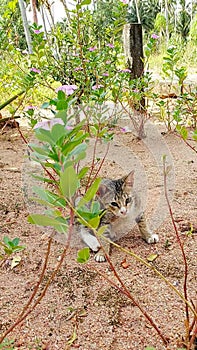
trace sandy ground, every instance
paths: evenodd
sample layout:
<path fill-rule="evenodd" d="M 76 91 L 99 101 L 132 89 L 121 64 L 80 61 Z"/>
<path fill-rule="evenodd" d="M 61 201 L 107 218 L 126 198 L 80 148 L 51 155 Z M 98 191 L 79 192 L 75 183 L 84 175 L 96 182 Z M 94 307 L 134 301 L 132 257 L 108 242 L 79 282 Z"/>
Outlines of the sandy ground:
<path fill-rule="evenodd" d="M 107 278 L 121 287 L 108 263 L 96 264 L 92 256 L 88 264 L 80 264 L 76 262 L 78 246 L 73 246 L 68 251 L 61 269 L 50 286 L 45 297 L 36 308 L 7 338 L 15 340 L 14 349 L 29 350 L 42 349 L 59 350 L 72 349 L 89 350 L 93 349 L 106 350 L 143 350 L 148 346 L 154 346 L 157 350 L 178 349 L 185 334 L 185 312 L 184 303 L 168 285 L 152 270 L 124 252 L 113 247 L 111 259 L 117 272 L 134 298 L 155 322 L 163 335 L 170 343 L 165 346 L 155 330 L 133 302 L 110 284 Z M 160 242 L 154 245 L 148 245 L 142 240 L 136 227 L 119 239 L 117 243 L 138 255 L 147 261 L 151 254 L 156 254 L 157 258 L 151 263 L 179 292 L 183 294 L 184 268 L 183 260 L 166 204 L 163 189 L 163 178 L 162 155 L 167 154 L 167 162 L 171 169 L 168 178 L 168 192 L 180 237 L 183 243 L 188 264 L 187 286 L 188 290 L 188 300 L 196 302 L 197 278 L 196 274 L 197 240 L 197 198 L 196 194 L 197 182 L 197 159 L 195 153 L 173 134 L 161 134 L 161 129 L 151 124 L 147 128 L 147 138 L 143 141 L 139 141 L 129 132 L 122 132 L 121 128 L 116 128 L 115 137 L 100 175 L 111 177 L 119 177 L 134 168 L 136 175 L 135 185 L 142 196 L 150 225 L 160 236 Z M 21 263 L 12 270 L 9 259 L 0 269 L 0 331 L 2 335 L 16 319 L 29 298 L 40 275 L 47 247 L 47 239 L 42 239 L 43 230 L 27 223 L 30 206 L 23 194 L 24 182 L 24 175 L 27 171 L 24 155 L 26 148 L 16 129 L 5 128 L 0 137 L 0 238 L 7 236 L 11 239 L 19 237 L 26 249 L 18 254 L 21 258 Z M 58 242 L 53 242 L 45 277 L 38 291 L 38 297 L 56 266 L 64 246 Z M 104 149 L 102 144 L 97 153 L 102 156 Z M 86 160 L 91 162 L 91 147 Z M 193 233 L 188 235 L 192 224 Z M 22 132 L 27 135 L 25 128 Z M 190 318 L 192 322 L 192 312 Z"/>

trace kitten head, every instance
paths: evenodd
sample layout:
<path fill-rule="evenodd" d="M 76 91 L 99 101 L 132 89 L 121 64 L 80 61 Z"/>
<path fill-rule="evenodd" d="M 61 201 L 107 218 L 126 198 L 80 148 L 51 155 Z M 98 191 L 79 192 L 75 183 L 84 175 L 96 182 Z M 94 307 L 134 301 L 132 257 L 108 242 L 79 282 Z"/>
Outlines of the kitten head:
<path fill-rule="evenodd" d="M 104 206 L 104 208 L 111 212 L 114 216 L 119 217 L 126 217 L 129 212 L 132 206 L 133 202 L 133 196 L 132 196 L 134 180 L 134 170 L 127 175 L 117 180 L 103 179 L 99 187 L 98 194 L 99 197 Z"/>

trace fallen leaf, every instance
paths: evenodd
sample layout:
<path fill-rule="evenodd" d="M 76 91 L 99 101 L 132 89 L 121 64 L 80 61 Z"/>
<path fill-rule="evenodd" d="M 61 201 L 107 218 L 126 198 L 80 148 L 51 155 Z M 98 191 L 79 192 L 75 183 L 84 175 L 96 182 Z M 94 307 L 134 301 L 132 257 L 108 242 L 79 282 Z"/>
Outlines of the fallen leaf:
<path fill-rule="evenodd" d="M 121 266 L 125 269 L 127 269 L 130 265 L 126 260 L 126 258 L 121 262 Z"/>
<path fill-rule="evenodd" d="M 152 254 L 148 256 L 147 259 L 149 262 L 153 262 L 158 256 L 158 254 Z"/>
<path fill-rule="evenodd" d="M 17 257 L 13 257 L 11 263 L 11 269 L 12 269 L 19 265 L 20 261 L 21 261 L 21 257 L 19 256 L 15 256 Z"/>
<path fill-rule="evenodd" d="M 76 326 L 75 327 L 73 333 L 67 342 L 67 345 L 72 345 L 75 341 L 77 339 Z"/>
<path fill-rule="evenodd" d="M 78 316 L 79 317 L 86 317 L 87 315 L 87 311 L 84 309 L 83 309 L 79 311 Z"/>

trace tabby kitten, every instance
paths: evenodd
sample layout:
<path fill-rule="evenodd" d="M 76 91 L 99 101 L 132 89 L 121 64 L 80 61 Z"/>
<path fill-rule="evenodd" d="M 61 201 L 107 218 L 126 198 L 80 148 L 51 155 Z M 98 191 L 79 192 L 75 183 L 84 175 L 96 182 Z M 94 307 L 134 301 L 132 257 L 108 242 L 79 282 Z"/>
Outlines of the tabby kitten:
<path fill-rule="evenodd" d="M 145 216 L 143 212 L 140 212 L 140 201 L 133 188 L 134 180 L 134 170 L 127 175 L 117 180 L 103 179 L 100 184 L 96 199 L 99 201 L 101 208 L 106 210 L 105 214 L 101 219 L 100 226 L 106 225 L 107 227 L 103 235 L 113 241 L 117 238 L 117 234 L 121 232 L 128 233 L 130 223 L 135 220 L 137 223 L 143 239 L 148 243 L 154 243 L 159 241 L 158 235 L 150 231 L 147 225 Z M 103 262 L 106 260 L 104 252 L 102 249 L 98 240 L 91 230 L 81 225 L 80 231 L 80 235 L 84 243 L 88 245 L 92 251 L 96 252 L 95 259 L 98 262 Z M 108 255 L 110 251 L 110 243 L 106 242 L 101 235 L 101 241 L 105 251 Z"/>

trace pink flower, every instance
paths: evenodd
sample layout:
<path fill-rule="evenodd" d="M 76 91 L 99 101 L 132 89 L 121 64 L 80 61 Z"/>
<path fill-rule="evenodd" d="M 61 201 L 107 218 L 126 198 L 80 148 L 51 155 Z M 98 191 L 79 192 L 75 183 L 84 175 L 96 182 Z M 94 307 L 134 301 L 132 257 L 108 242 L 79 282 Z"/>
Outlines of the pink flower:
<path fill-rule="evenodd" d="M 36 106 L 30 105 L 25 107 L 25 111 L 32 110 L 36 109 Z"/>
<path fill-rule="evenodd" d="M 54 118 L 54 119 L 42 121 L 37 123 L 34 127 L 34 129 L 39 129 L 39 128 L 47 130 L 51 130 L 54 125 L 59 124 L 64 125 L 64 123 L 62 119 L 60 118 Z"/>
<path fill-rule="evenodd" d="M 110 43 L 108 43 L 105 45 L 111 48 L 114 48 L 114 45 Z"/>
<path fill-rule="evenodd" d="M 91 87 L 93 88 L 91 89 L 95 90 L 99 89 L 103 87 L 103 85 L 97 84 Z"/>
<path fill-rule="evenodd" d="M 32 67 L 30 70 L 35 73 L 40 74 L 41 72 L 39 69 Z"/>
<path fill-rule="evenodd" d="M 151 38 L 156 40 L 160 38 L 159 37 L 158 35 L 153 33 L 151 36 Z"/>
<path fill-rule="evenodd" d="M 40 34 L 41 32 L 42 31 L 35 29 L 37 30 L 34 30 L 35 35 L 36 34 Z"/>
<path fill-rule="evenodd" d="M 126 132 L 126 128 L 122 127 L 120 130 L 123 132 Z"/>
<path fill-rule="evenodd" d="M 95 47 L 90 47 L 89 50 L 91 52 L 95 51 L 97 48 L 98 47 L 93 46 Z"/>
<path fill-rule="evenodd" d="M 109 74 L 110 73 L 107 72 L 103 73 L 103 76 L 109 76 Z"/>
<path fill-rule="evenodd" d="M 123 133 L 131 132 L 130 128 L 127 126 L 123 127 L 120 129 Z"/>
<path fill-rule="evenodd" d="M 136 88 L 134 89 L 133 90 L 134 93 L 139 93 L 140 91 L 140 90 Z"/>
<path fill-rule="evenodd" d="M 128 4 L 129 2 L 129 0 L 119 0 L 124 4 Z"/>
<path fill-rule="evenodd" d="M 79 88 L 75 85 L 63 85 L 59 87 L 54 91 L 59 92 L 57 91 L 62 91 L 66 93 L 66 95 L 70 95 L 74 93 L 74 89 L 75 90 Z"/>
<path fill-rule="evenodd" d="M 111 64 L 111 62 L 112 61 L 108 60 L 104 63 L 109 64 Z"/>
<path fill-rule="evenodd" d="M 73 69 L 75 70 L 73 71 L 80 71 L 84 69 L 81 67 L 77 67 Z"/>

